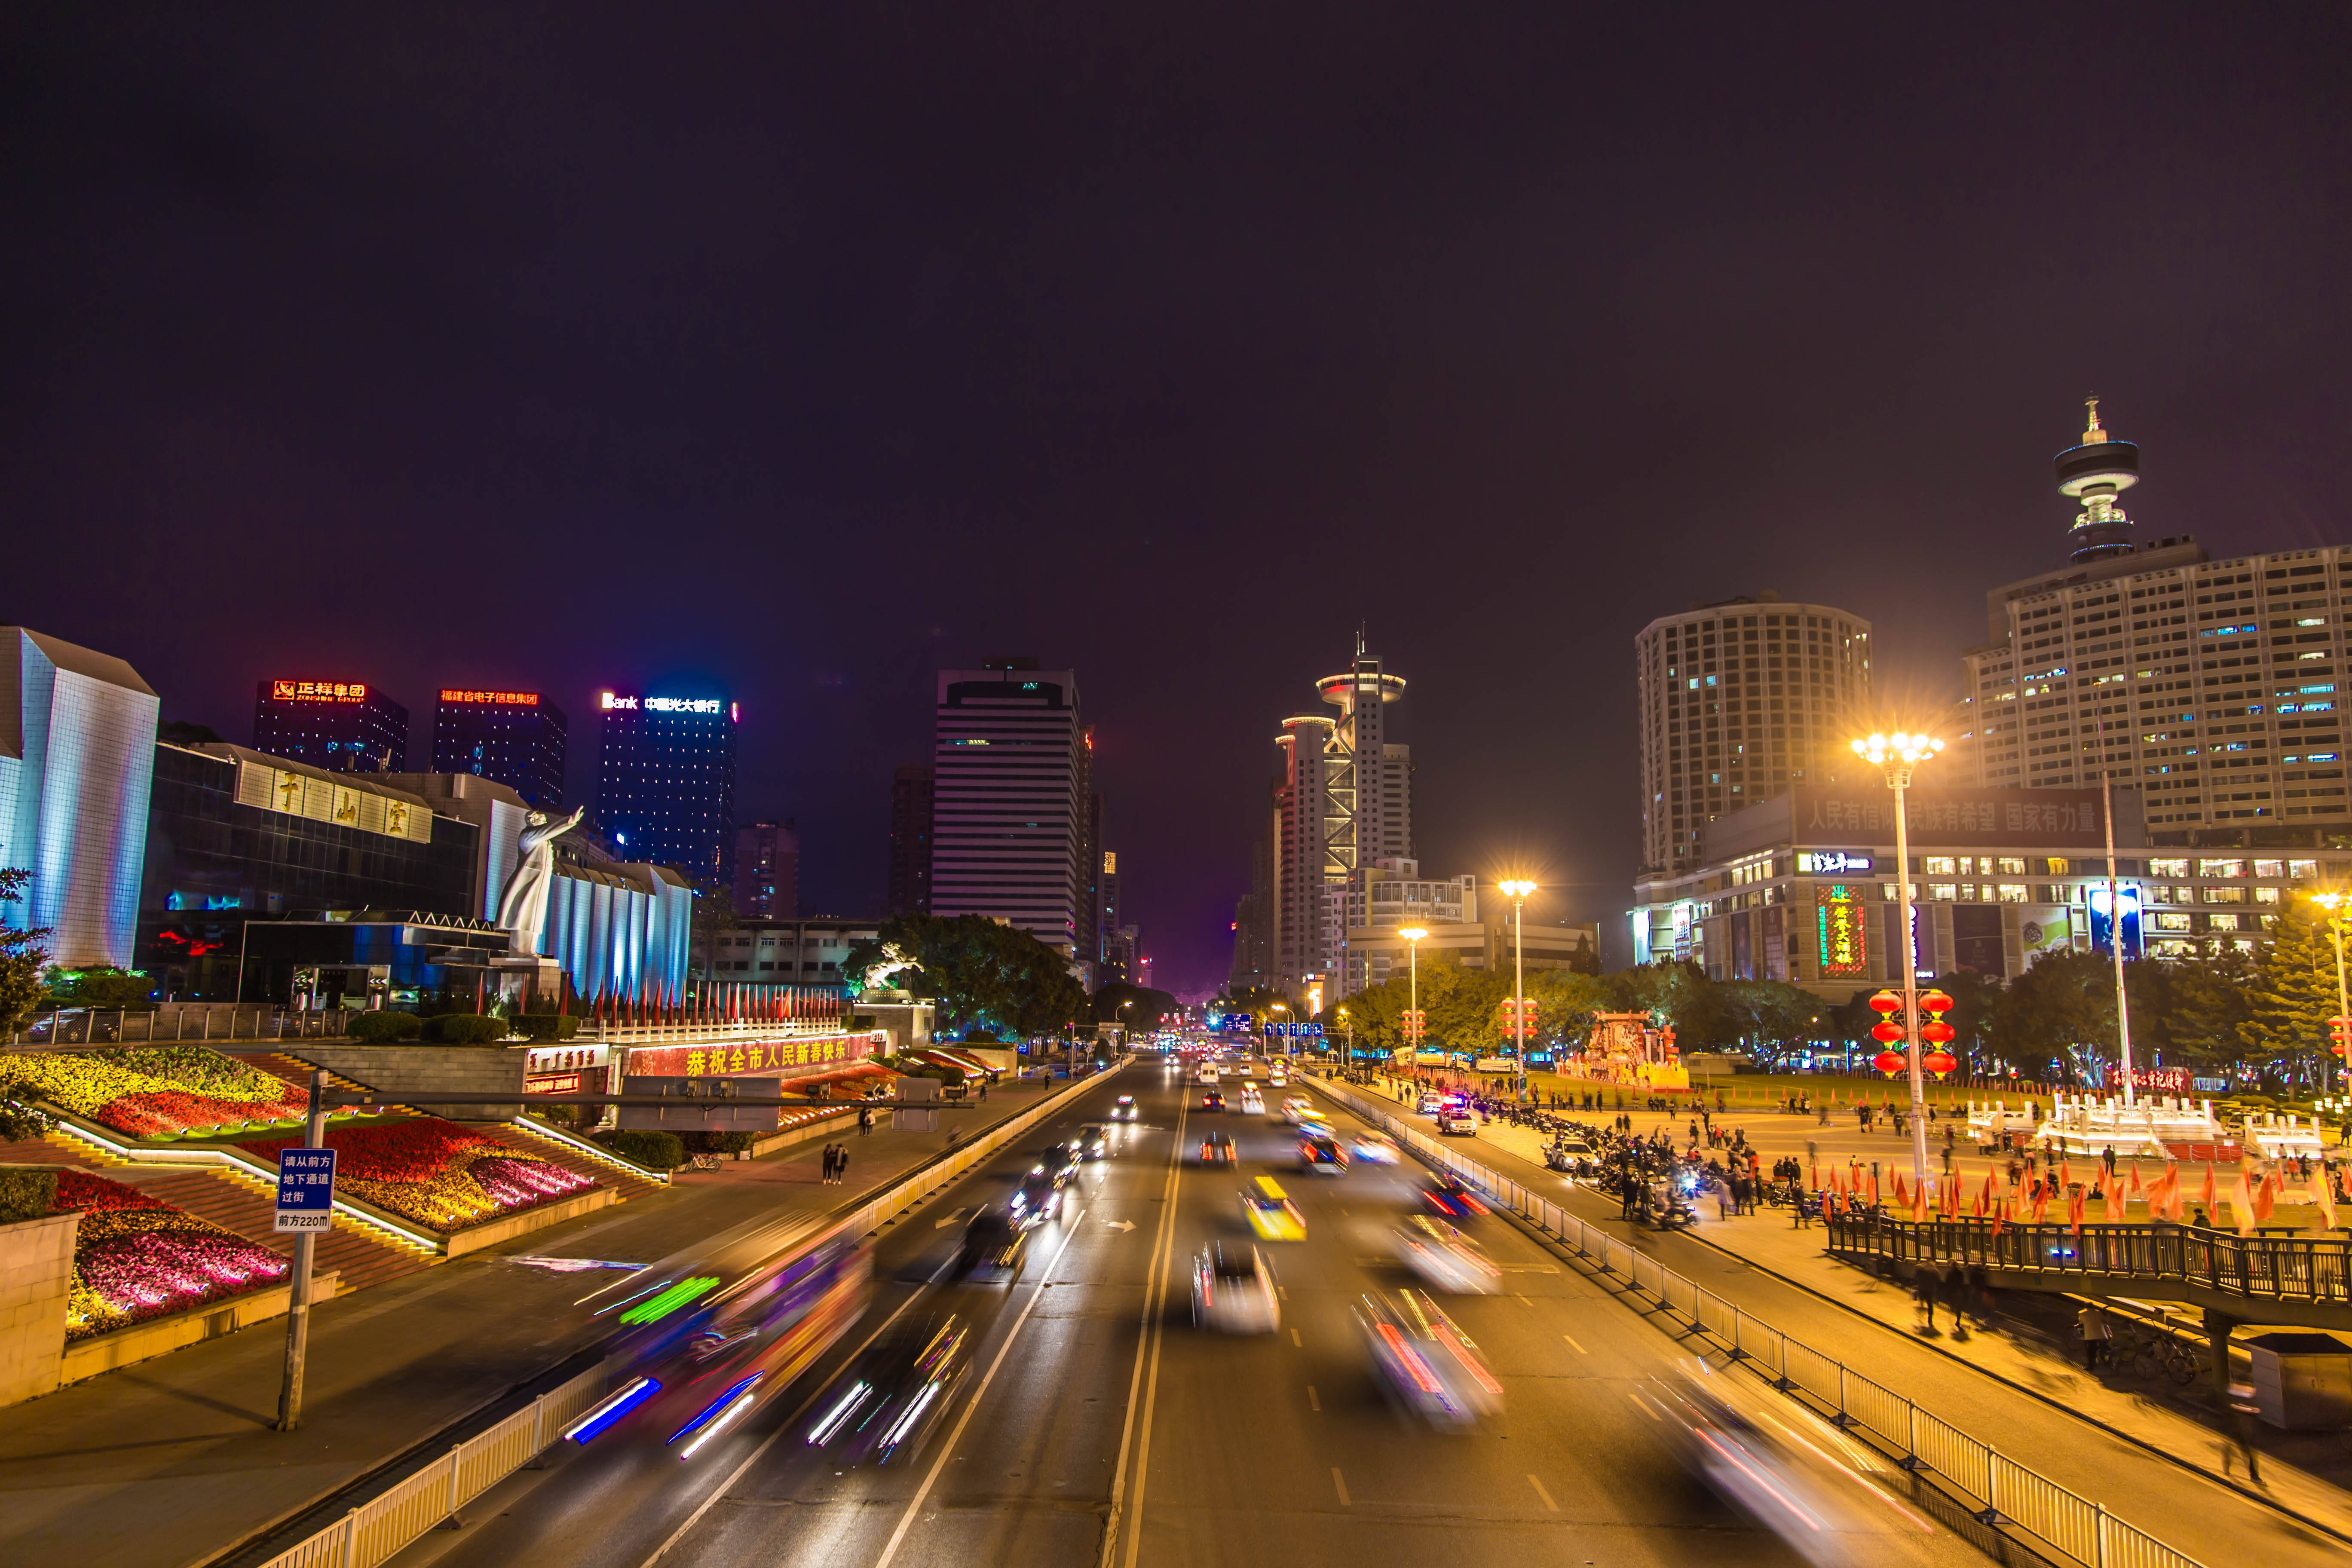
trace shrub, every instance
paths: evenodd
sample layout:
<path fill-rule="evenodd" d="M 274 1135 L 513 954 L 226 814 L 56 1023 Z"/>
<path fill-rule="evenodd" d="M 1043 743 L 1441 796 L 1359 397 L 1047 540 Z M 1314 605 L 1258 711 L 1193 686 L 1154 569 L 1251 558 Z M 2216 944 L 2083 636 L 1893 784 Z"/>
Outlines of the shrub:
<path fill-rule="evenodd" d="M 577 1016 L 538 1013 L 517 1015 L 507 1021 L 513 1033 L 537 1043 L 569 1040 L 576 1037 L 579 1022 Z"/>
<path fill-rule="evenodd" d="M 0 1081 L 0 1142 L 24 1142 L 41 1137 L 53 1126 L 53 1120 L 33 1103 L 42 1096 L 38 1086 L 11 1081 Z"/>
<path fill-rule="evenodd" d="M 749 1130 L 692 1131 L 680 1136 L 686 1147 L 697 1152 L 735 1153 L 751 1150 L 761 1134 Z"/>
<path fill-rule="evenodd" d="M 659 1130 L 630 1129 L 603 1131 L 597 1134 L 597 1141 L 621 1156 L 651 1169 L 670 1170 L 687 1163 L 687 1152 L 679 1134 Z"/>
<path fill-rule="evenodd" d="M 509 1032 L 508 1020 L 475 1014 L 447 1014 L 432 1020 L 434 1037 L 443 1043 L 462 1046 L 478 1046 L 493 1044 L 505 1038 Z"/>
<path fill-rule="evenodd" d="M 24 1167 L 0 1167 L 0 1225 L 14 1224 L 40 1217 L 51 1212 L 58 1180 L 58 1172 Z"/>
<path fill-rule="evenodd" d="M 394 1043 L 416 1038 L 422 1032 L 424 1020 L 414 1014 L 392 1011 L 372 1011 L 356 1014 L 348 1023 L 347 1033 L 352 1039 L 363 1043 Z"/>

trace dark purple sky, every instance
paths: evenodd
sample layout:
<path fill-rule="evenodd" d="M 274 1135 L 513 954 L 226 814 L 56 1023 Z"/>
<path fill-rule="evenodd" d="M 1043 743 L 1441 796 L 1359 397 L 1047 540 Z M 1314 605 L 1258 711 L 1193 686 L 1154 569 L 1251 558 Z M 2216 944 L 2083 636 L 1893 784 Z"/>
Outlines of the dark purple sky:
<path fill-rule="evenodd" d="M 1569 892 L 1549 912 L 1613 919 L 1627 899 L 1636 809 L 1629 637 L 1655 613 L 1764 586 L 1851 606 L 1878 623 L 1885 690 L 1948 700 L 1990 584 L 2054 563 L 2067 516 L 2047 467 L 2094 390 L 2147 474 L 2127 507 L 2147 532 L 2194 531 L 2219 553 L 2343 542 L 2352 30 L 2341 7 L 1865 10 L 1651 9 L 1601 26 L 1591 6 L 503 7 L 401 7 L 23 6 L 0 22 L 0 487 L 9 543 L 0 615 L 130 658 L 184 717 L 245 739 L 257 677 L 349 670 L 425 710 L 441 681 L 532 685 L 561 695 L 584 731 L 596 684 L 718 679 L 744 704 L 741 810 L 800 819 L 811 907 L 856 910 L 879 900 L 889 767 L 927 752 L 930 669 L 1013 650 L 1079 669 L 1130 901 L 1164 985 L 1219 980 L 1276 722 L 1345 658 L 1357 621 L 1412 688 L 1398 725 L 1415 748 L 1424 868 L 1493 875 L 1516 859 Z"/>

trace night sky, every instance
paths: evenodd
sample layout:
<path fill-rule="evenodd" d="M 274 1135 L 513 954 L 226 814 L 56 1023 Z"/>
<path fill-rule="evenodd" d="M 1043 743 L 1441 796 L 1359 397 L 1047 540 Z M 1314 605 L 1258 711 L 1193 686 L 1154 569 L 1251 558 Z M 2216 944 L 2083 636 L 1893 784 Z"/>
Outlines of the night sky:
<path fill-rule="evenodd" d="M 1396 729 L 1413 747 L 1423 870 L 1532 873 L 1564 891 L 1543 912 L 1613 921 L 1628 900 L 1637 815 L 1630 638 L 1652 616 L 1762 587 L 1850 607 L 1877 623 L 1883 698 L 1948 702 L 1990 584 L 2057 563 L 2068 519 L 2048 468 L 2095 391 L 2146 476 L 2125 502 L 2145 536 L 2193 531 L 2218 555 L 2340 542 L 2352 268 L 2352 14 L 2340 7 L 1813 8 L 1476 6 L 26 6 L 0 20 L 0 616 L 129 658 L 181 718 L 247 741 L 257 678 L 372 679 L 428 720 L 441 682 L 545 689 L 572 714 L 574 788 L 593 782 L 593 689 L 716 682 L 743 704 L 739 815 L 797 817 L 811 911 L 879 907 L 890 767 L 928 755 L 932 669 L 1013 651 L 1077 668 L 1129 902 L 1161 984 L 1184 992 L 1222 980 L 1277 727 L 1348 655 L 1357 624 L 1412 688 Z"/>

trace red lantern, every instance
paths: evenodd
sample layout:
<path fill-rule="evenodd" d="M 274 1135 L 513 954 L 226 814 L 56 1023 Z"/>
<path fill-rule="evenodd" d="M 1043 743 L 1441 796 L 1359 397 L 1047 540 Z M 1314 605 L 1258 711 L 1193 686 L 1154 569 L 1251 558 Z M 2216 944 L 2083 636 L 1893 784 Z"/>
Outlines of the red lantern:
<path fill-rule="evenodd" d="M 1871 1032 L 1874 1039 L 1890 1044 L 1905 1040 L 1906 1037 L 1904 1026 L 1890 1019 L 1874 1025 Z"/>
<path fill-rule="evenodd" d="M 1875 1068 L 1890 1078 L 1902 1071 L 1906 1065 L 1906 1058 L 1903 1054 L 1889 1050 L 1881 1053 L 1874 1058 L 1873 1064 Z"/>
<path fill-rule="evenodd" d="M 1922 1026 L 1919 1032 L 1921 1040 L 1939 1045 L 1951 1041 L 1956 1036 L 1955 1026 L 1936 1019 Z"/>
<path fill-rule="evenodd" d="M 1931 989 L 1920 996 L 1919 1003 L 1922 1009 L 1929 1013 L 1941 1014 L 1951 1010 L 1955 1004 L 1949 995 L 1939 989 Z"/>
<path fill-rule="evenodd" d="M 1889 990 L 1883 990 L 1870 997 L 1868 1005 L 1872 1009 L 1883 1014 L 1891 1014 L 1900 1009 L 1903 1005 L 1900 995 Z"/>
<path fill-rule="evenodd" d="M 1958 1067 L 1957 1059 L 1948 1052 L 1937 1050 L 1923 1057 L 1922 1068 L 1932 1073 L 1940 1080 Z"/>

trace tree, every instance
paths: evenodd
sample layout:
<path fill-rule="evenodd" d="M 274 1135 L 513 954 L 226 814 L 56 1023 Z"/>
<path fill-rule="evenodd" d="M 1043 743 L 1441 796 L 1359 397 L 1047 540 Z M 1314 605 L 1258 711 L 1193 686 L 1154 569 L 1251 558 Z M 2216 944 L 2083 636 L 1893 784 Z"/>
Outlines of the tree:
<path fill-rule="evenodd" d="M 2305 900 L 2293 900 L 2275 918 L 2261 948 L 2248 1000 L 2250 1017 L 2240 1027 L 2241 1037 L 2255 1050 L 2283 1058 L 2325 1050 L 2329 1043 L 2328 1019 L 2336 1013 L 2338 1002 L 2334 946 L 2326 923 Z"/>
<path fill-rule="evenodd" d="M 874 940 L 858 944 L 844 963 L 845 973 L 856 978 L 880 957 L 882 946 L 893 943 L 923 965 L 919 972 L 902 972 L 897 979 L 911 994 L 935 1002 L 941 1027 L 956 1035 L 982 1026 L 1021 1038 L 1055 1034 L 1081 1018 L 1087 999 L 1062 954 L 1025 932 L 981 915 L 945 917 L 908 913 L 884 922 Z"/>
<path fill-rule="evenodd" d="M 2212 957 L 2162 964 L 2165 984 L 2160 1015 L 2165 1026 L 2167 1056 L 2190 1065 L 2217 1066 L 2240 1059 L 2247 1044 L 2245 1030 L 2252 1018 L 2252 997 L 2258 971 L 2252 956 L 2231 948 Z M 2135 1032 L 2147 1013 L 2135 986 L 2132 994 Z"/>
<path fill-rule="evenodd" d="M 101 965 L 73 971 L 53 968 L 47 973 L 47 997 L 61 1004 L 100 1009 L 134 1009 L 151 1006 L 155 983 L 142 973 Z"/>
<path fill-rule="evenodd" d="M 1184 1007 L 1170 992 L 1136 986 L 1124 981 L 1110 982 L 1087 1000 L 1082 1016 L 1089 1023 L 1115 1023 L 1126 1026 L 1131 1034 L 1150 1032 L 1161 1026 L 1163 1019 L 1181 1017 Z"/>
<path fill-rule="evenodd" d="M 32 1014 L 43 996 L 42 972 L 47 962 L 48 928 L 0 927 L 0 1029 L 15 1030 Z M 31 871 L 22 868 L 0 868 L 0 906 L 23 901 L 31 879 Z"/>
<path fill-rule="evenodd" d="M 2039 959 L 2005 989 L 1995 1010 L 1994 1029 L 2003 1053 L 2030 1060 L 2062 1060 L 2079 1073 L 2113 1060 L 2116 1029 L 2112 959 L 2104 953 L 2061 952 Z"/>

